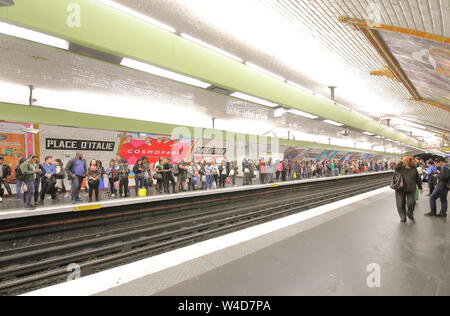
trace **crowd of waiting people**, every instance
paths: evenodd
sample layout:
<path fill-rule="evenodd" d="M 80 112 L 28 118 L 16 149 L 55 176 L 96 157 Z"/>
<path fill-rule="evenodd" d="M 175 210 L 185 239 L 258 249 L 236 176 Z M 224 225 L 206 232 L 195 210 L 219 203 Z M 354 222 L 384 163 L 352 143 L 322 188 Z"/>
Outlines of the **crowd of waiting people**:
<path fill-rule="evenodd" d="M 130 196 L 129 174 L 134 174 L 135 185 L 134 190 L 136 195 L 143 190 L 145 195 L 151 194 L 152 190 L 156 192 L 168 194 L 182 191 L 205 190 L 211 190 L 228 186 L 237 186 L 237 178 L 242 179 L 242 185 L 263 184 L 285 181 L 355 174 L 359 173 L 392 170 L 395 166 L 395 162 L 362 160 L 356 161 L 349 161 L 327 160 L 320 162 L 316 161 L 290 160 L 275 161 L 271 159 L 263 159 L 257 160 L 245 159 L 241 162 L 224 160 L 218 163 L 213 160 L 187 162 L 183 160 L 175 162 L 170 158 L 161 157 L 157 163 L 150 163 L 147 157 L 139 158 L 131 168 L 125 159 L 112 159 L 106 167 L 98 160 L 86 161 L 80 152 L 64 166 L 61 160 L 48 156 L 40 163 L 36 154 L 20 161 L 20 165 L 15 171 L 16 192 L 19 199 L 23 186 L 26 190 L 23 197 L 26 209 L 35 209 L 37 205 L 43 204 L 46 196 L 50 195 L 53 200 L 58 200 L 58 194 L 66 192 L 65 180 L 70 182 L 71 194 L 71 202 L 75 204 L 81 202 L 80 193 L 84 187 L 88 192 L 89 202 L 99 201 L 105 189 L 110 197 L 126 197 Z M 11 171 L 0 156 L 0 189 L 1 193 L 0 202 L 3 194 L 3 185 L 11 196 L 11 189 L 6 179 Z"/>

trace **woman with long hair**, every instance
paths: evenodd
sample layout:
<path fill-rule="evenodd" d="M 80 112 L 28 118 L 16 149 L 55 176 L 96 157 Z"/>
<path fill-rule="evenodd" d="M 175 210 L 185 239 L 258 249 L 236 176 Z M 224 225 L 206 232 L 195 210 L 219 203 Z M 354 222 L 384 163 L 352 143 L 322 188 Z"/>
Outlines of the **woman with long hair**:
<path fill-rule="evenodd" d="M 99 201 L 99 188 L 101 173 L 101 171 L 97 164 L 97 160 L 92 160 L 89 165 L 86 176 L 87 176 L 87 181 L 89 185 L 89 202 L 92 202 L 92 196 L 94 190 L 95 192 L 96 201 Z"/>
<path fill-rule="evenodd" d="M 402 222 L 406 222 L 408 217 L 412 222 L 415 222 L 414 216 L 415 204 L 416 206 L 415 194 L 418 186 L 422 194 L 423 191 L 422 186 L 422 181 L 420 176 L 417 170 L 416 162 L 414 157 L 407 155 L 402 157 L 401 161 L 395 169 L 395 172 L 401 175 L 403 179 L 403 187 L 397 190 L 396 191 L 396 203 L 399 214 Z"/>

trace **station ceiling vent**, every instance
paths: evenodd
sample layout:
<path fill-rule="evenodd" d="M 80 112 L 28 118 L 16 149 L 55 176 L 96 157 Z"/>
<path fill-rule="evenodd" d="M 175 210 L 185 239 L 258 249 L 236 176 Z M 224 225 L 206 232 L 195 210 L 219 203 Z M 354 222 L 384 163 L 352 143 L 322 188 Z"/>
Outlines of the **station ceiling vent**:
<path fill-rule="evenodd" d="M 220 94 L 229 96 L 230 95 L 236 91 L 233 91 L 222 88 L 212 85 L 206 89 Z"/>
<path fill-rule="evenodd" d="M 14 0 L 0 0 L 0 7 L 4 7 L 13 6 L 14 4 Z"/>

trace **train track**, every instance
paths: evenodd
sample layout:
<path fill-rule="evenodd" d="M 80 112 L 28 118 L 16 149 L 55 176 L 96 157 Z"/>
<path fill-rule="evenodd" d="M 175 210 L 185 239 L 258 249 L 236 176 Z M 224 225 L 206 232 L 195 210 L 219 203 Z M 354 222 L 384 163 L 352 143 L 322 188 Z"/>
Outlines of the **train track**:
<path fill-rule="evenodd" d="M 117 210 L 106 210 L 101 214 L 91 214 L 83 216 L 66 215 L 66 220 L 59 215 L 54 221 L 50 216 L 39 220 L 35 223 L 20 223 L 16 226 L 0 227 L 1 244 L 0 259 L 0 295 L 16 295 L 66 281 L 68 265 L 75 263 L 81 267 L 81 274 L 84 276 L 117 266 L 152 256 L 191 244 L 296 213 L 386 186 L 391 178 L 391 174 L 379 174 L 363 177 L 295 185 L 284 187 L 263 189 L 253 192 L 225 194 L 216 197 L 190 198 L 184 202 L 166 201 L 161 204 L 134 210 L 121 209 Z"/>

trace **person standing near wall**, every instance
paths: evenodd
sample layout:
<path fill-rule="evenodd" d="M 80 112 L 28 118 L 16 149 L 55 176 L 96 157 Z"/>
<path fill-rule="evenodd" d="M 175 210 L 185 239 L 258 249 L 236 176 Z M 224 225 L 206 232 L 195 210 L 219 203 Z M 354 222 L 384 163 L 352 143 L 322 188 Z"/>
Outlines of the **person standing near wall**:
<path fill-rule="evenodd" d="M 37 164 L 37 156 L 32 154 L 26 161 L 21 164 L 20 169 L 23 176 L 23 181 L 25 184 L 27 190 L 24 194 L 24 206 L 26 210 L 32 210 L 36 209 L 35 204 L 32 204 L 32 200 L 35 194 L 35 187 L 36 175 L 42 172 L 40 169 L 36 168 Z"/>
<path fill-rule="evenodd" d="M 69 179 L 71 182 L 71 200 L 72 204 L 82 201 L 80 197 L 80 193 L 82 182 L 86 175 L 87 169 L 87 163 L 83 158 L 83 154 L 77 151 L 76 157 L 70 160 L 67 165 L 65 169 Z"/>
<path fill-rule="evenodd" d="M 408 217 L 412 222 L 415 222 L 414 215 L 415 206 L 416 204 L 415 196 L 417 185 L 422 193 L 423 192 L 421 179 L 418 173 L 414 157 L 408 155 L 403 157 L 400 162 L 395 169 L 396 173 L 400 174 L 403 178 L 404 186 L 396 191 L 396 201 L 397 209 L 401 219 L 401 222 L 406 222 Z"/>

